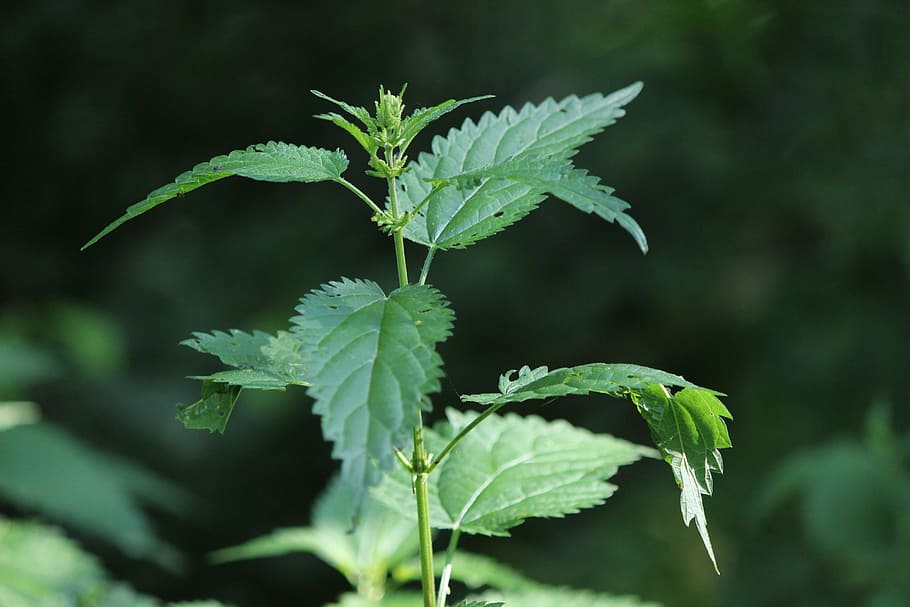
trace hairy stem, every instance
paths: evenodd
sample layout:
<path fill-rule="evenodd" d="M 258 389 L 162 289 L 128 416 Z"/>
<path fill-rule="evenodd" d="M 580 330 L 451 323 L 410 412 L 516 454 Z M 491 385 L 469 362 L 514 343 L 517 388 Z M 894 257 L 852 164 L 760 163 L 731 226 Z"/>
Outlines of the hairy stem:
<path fill-rule="evenodd" d="M 427 455 L 423 440 L 422 424 L 414 427 L 414 448 L 412 464 L 414 472 L 414 489 L 417 503 L 418 525 L 422 587 L 424 600 L 424 607 L 436 607 L 435 600 L 435 582 L 433 564 L 433 551 L 429 512 L 428 477 L 429 477 Z"/>
<path fill-rule="evenodd" d="M 402 232 L 403 226 L 397 226 L 393 232 L 393 236 L 398 273 L 399 285 L 403 287 L 409 284 L 408 275 L 404 245 L 404 240 Z M 388 177 L 388 183 L 390 206 L 390 211 L 395 222 L 399 221 L 400 217 L 399 207 L 397 197 L 397 190 L 394 177 Z"/>
<path fill-rule="evenodd" d="M 439 592 L 437 602 L 437 607 L 445 607 L 447 596 L 449 592 L 449 583 L 451 576 L 453 561 L 458 542 L 460 538 L 460 529 L 457 528 L 452 530 L 450 540 L 446 552 L 446 559 L 440 582 Z"/>

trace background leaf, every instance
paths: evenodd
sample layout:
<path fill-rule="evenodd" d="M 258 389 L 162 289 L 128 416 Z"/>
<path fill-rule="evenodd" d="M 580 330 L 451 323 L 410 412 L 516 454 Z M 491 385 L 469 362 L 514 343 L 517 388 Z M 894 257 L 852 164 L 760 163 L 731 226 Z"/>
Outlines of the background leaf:
<path fill-rule="evenodd" d="M 438 391 L 442 361 L 434 347 L 450 334 L 454 316 L 439 292 L 427 286 L 413 285 L 397 289 L 387 296 L 374 282 L 344 280 L 326 285 L 303 298 L 296 309 L 301 315 L 292 319 L 294 332 L 301 337 L 303 361 L 310 374 L 312 385 L 307 392 L 316 400 L 314 412 L 322 416 L 323 436 L 334 443 L 333 456 L 342 460 L 342 479 L 355 487 L 354 500 L 359 501 L 365 488 L 379 482 L 382 470 L 388 468 L 394 460 L 393 447 L 404 445 L 422 407 L 428 407 L 427 394 Z"/>
<path fill-rule="evenodd" d="M 0 516 L 0 603 L 5 607 L 53 607 L 70 606 L 113 607 L 161 607 L 162 603 L 151 597 L 139 594 L 127 585 L 111 580 L 92 555 L 85 552 L 55 528 L 31 522 L 13 521 Z M 196 601 L 188 603 L 168 603 L 167 607 L 228 607 L 218 601 Z"/>
<path fill-rule="evenodd" d="M 355 492 L 348 484 L 335 479 L 317 501 L 313 511 L 311 526 L 277 530 L 269 535 L 254 539 L 241 545 L 223 549 L 212 554 L 212 559 L 217 562 L 277 556 L 294 552 L 306 552 L 314 554 L 344 575 L 352 586 L 366 597 L 381 595 L 385 589 L 388 571 L 413 557 L 418 549 L 416 524 L 410 519 L 402 516 L 375 500 L 367 498 L 359 515 L 356 527 L 350 527 L 355 511 Z"/>
<path fill-rule="evenodd" d="M 176 549 L 157 537 L 148 518 L 139 506 L 141 502 L 158 506 L 175 513 L 185 513 L 189 504 L 189 498 L 173 485 L 132 463 L 108 453 L 98 452 L 50 424 L 42 422 L 0 430 L 0 496 L 28 511 L 36 511 L 108 542 L 130 556 L 148 559 L 171 569 L 178 569 L 182 564 L 182 558 Z"/>
<path fill-rule="evenodd" d="M 127 208 L 125 214 L 107 226 L 83 246 L 82 250 L 91 246 L 129 220 L 173 198 L 184 194 L 214 181 L 235 175 L 261 181 L 282 182 L 314 182 L 338 179 L 348 166 L 348 160 L 343 152 L 271 141 L 265 144 L 252 145 L 243 150 L 235 150 L 227 155 L 217 156 L 179 175 L 174 182 L 152 191 L 145 199 Z"/>

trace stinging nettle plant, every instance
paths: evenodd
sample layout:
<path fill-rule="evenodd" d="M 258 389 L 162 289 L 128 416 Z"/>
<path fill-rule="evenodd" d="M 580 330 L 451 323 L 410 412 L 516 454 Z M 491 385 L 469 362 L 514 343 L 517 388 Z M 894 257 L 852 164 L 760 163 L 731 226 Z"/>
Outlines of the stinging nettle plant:
<path fill-rule="evenodd" d="M 427 284 L 434 256 L 441 251 L 465 248 L 514 224 L 550 196 L 623 227 L 646 253 L 647 239 L 614 191 L 571 161 L 580 146 L 625 114 L 623 108 L 642 90 L 639 82 L 608 95 L 594 94 L 488 113 L 432 140 L 431 151 L 409 162 L 406 152 L 416 136 L 432 122 L 464 104 L 489 98 L 452 100 L 405 115 L 402 95 L 380 88 L 374 114 L 316 91 L 312 93 L 344 111 L 317 115 L 348 132 L 368 155 L 368 174 L 386 180 L 387 197 L 381 205 L 343 176 L 349 162 L 345 152 L 273 142 L 255 145 L 201 163 L 133 206 L 86 244 L 86 248 L 131 219 L 164 202 L 216 180 L 235 175 L 265 182 L 337 182 L 369 207 L 379 230 L 392 238 L 399 285 L 389 292 L 370 280 L 341 278 L 303 296 L 286 332 L 199 332 L 181 344 L 219 358 L 229 369 L 202 377 L 201 400 L 177 410 L 185 427 L 223 433 L 241 389 L 282 390 L 289 386 L 305 386 L 342 470 L 315 507 L 311 526 L 284 530 L 213 554 L 214 561 L 275 555 L 297 550 L 313 552 L 347 576 L 355 591 L 340 598 L 340 606 L 368 605 L 445 607 L 453 580 L 468 589 L 487 590 L 459 602 L 460 607 L 563 605 L 568 607 L 643 605 L 635 599 L 545 587 L 490 559 L 458 550 L 461 533 L 503 536 L 529 517 L 559 517 L 603 503 L 616 488 L 606 481 L 623 465 L 657 455 L 669 464 L 679 489 L 683 523 L 694 522 L 716 570 L 701 497 L 713 493 L 713 473 L 723 471 L 720 449 L 732 446 L 724 419 L 732 417 L 715 391 L 696 386 L 677 375 L 637 365 L 594 363 L 559 369 L 523 366 L 499 376 L 498 391 L 460 397 L 480 409 L 446 409 L 444 420 L 425 428 L 422 417 L 432 409 L 430 395 L 439 391 L 443 365 L 436 346 L 451 335 L 454 315 L 442 293 Z M 630 400 L 649 427 L 657 450 L 555 421 L 498 412 L 508 404 L 592 392 Z M 404 240 L 426 249 L 417 281 L 410 279 Z M 446 553 L 434 556 L 432 539 L 439 530 L 449 531 Z M 401 589 L 408 581 L 420 581 L 420 593 Z"/>

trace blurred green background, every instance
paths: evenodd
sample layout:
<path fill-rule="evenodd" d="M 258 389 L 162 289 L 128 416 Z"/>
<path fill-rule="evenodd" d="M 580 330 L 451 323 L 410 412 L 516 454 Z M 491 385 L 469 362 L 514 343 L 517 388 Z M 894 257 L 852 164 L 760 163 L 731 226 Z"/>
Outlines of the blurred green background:
<path fill-rule="evenodd" d="M 198 384 L 182 377 L 212 371 L 211 361 L 175 344 L 197 329 L 282 329 L 298 297 L 325 281 L 348 275 L 395 284 L 391 242 L 377 233 L 364 207 L 338 186 L 221 181 L 128 225 L 83 254 L 78 246 L 147 192 L 211 156 L 270 139 L 349 150 L 352 180 L 379 197 L 349 137 L 310 116 L 331 109 L 307 92 L 313 87 L 360 105 L 372 104 L 378 85 L 408 86 L 410 108 L 491 92 L 497 98 L 446 117 L 441 130 L 504 105 L 614 89 L 642 79 L 646 88 L 622 120 L 585 148 L 576 160 L 619 191 L 650 238 L 651 252 L 643 257 L 625 232 L 558 204 L 546 204 L 507 233 L 437 259 L 431 280 L 449 296 L 458 317 L 455 336 L 442 347 L 449 379 L 438 405 L 455 403 L 457 393 L 489 391 L 502 371 L 525 363 L 557 366 L 593 361 L 630 361 L 670 370 L 729 394 L 734 445 L 706 508 L 723 575 L 715 576 L 695 531 L 680 524 L 677 488 L 662 463 L 642 463 L 619 475 L 620 491 L 605 506 L 562 521 L 529 521 L 508 541 L 463 541 L 465 547 L 493 554 L 542 581 L 637 595 L 671 605 L 910 605 L 910 416 L 906 402 L 910 333 L 910 7 L 905 0 L 770 2 L 738 0 L 591 0 L 424 3 L 415 1 L 311 3 L 127 0 L 115 3 L 39 0 L 0 8 L 4 132 L 0 293 L 0 401 L 34 401 L 45 422 L 0 432 L 0 513 L 61 523 L 117 577 L 163 598 L 212 596 L 241 605 L 322 605 L 344 588 L 343 579 L 309 555 L 211 567 L 204 553 L 285 526 L 307 523 L 310 505 L 335 468 L 304 393 L 245 394 L 224 437 L 186 431 L 176 422 L 174 404 L 198 399 Z M 606 398 L 566 399 L 530 411 L 648 443 L 647 429 L 629 406 Z M 66 490 L 45 495 L 38 478 Z"/>

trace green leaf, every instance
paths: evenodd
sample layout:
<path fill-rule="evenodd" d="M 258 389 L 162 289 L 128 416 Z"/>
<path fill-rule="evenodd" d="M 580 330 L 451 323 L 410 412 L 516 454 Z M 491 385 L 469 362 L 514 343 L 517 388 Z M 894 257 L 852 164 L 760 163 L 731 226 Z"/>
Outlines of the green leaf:
<path fill-rule="evenodd" d="M 111 580 L 92 555 L 86 552 L 55 528 L 31 522 L 14 521 L 0 517 L 0 604 L 4 607 L 59 607 L 64 606 L 119 607 L 161 607 L 162 603 L 155 599 L 138 593 L 125 584 Z M 217 601 L 195 601 L 193 602 L 167 603 L 168 607 L 229 607 Z"/>
<path fill-rule="evenodd" d="M 299 352 L 300 342 L 297 337 L 286 332 L 279 332 L 277 337 L 255 330 L 252 335 L 238 330 L 228 332 L 214 331 L 210 334 L 198 332 L 193 333 L 193 337 L 179 343 L 197 351 L 218 357 L 222 363 L 235 368 L 205 376 L 192 376 L 193 379 L 208 380 L 244 388 L 268 390 L 284 390 L 287 385 L 308 386 Z"/>
<path fill-rule="evenodd" d="M 214 181 L 235 175 L 261 181 L 278 182 L 311 182 L 337 180 L 348 166 L 348 160 L 341 150 L 331 151 L 319 148 L 299 146 L 271 141 L 265 144 L 257 144 L 216 157 L 207 162 L 198 164 L 191 170 L 180 174 L 174 182 L 152 191 L 145 199 L 127 208 L 125 214 L 107 226 L 83 246 L 82 250 L 87 248 L 128 221 L 171 199 L 182 195 Z"/>
<path fill-rule="evenodd" d="M 555 369 L 551 371 L 545 365 L 531 370 L 527 365 L 518 370 L 518 376 L 514 379 L 515 370 L 510 370 L 501 376 L 499 382 L 499 393 L 486 393 L 461 396 L 463 401 L 489 405 L 498 405 L 575 394 L 602 393 L 620 397 L 625 396 L 632 390 L 643 390 L 654 384 L 678 387 L 698 388 L 678 375 L 638 365 L 593 363 L 572 367 Z"/>
<path fill-rule="evenodd" d="M 384 588 L 388 571 L 413 557 L 417 553 L 418 545 L 416 524 L 375 500 L 367 498 L 360 513 L 357 526 L 352 529 L 351 524 L 355 506 L 355 491 L 348 485 L 336 478 L 316 503 L 313 513 L 311 526 L 277 530 L 269 535 L 254 539 L 241 545 L 220 550 L 211 555 L 212 560 L 219 562 L 276 556 L 294 552 L 305 552 L 314 554 L 343 574 L 354 588 L 381 593 Z"/>
<path fill-rule="evenodd" d="M 200 400 L 190 405 L 178 405 L 177 419 L 182 422 L 187 429 L 202 429 L 223 434 L 241 389 L 240 387 L 216 381 L 204 380 L 202 386 L 202 392 Z"/>
<path fill-rule="evenodd" d="M 454 607 L 502 607 L 504 603 L 500 602 L 473 601 L 464 600 L 460 602 Z"/>
<path fill-rule="evenodd" d="M 303 298 L 296 309 L 301 315 L 292 319 L 293 330 L 302 340 L 301 352 L 312 383 L 307 393 L 316 400 L 314 412 L 321 416 L 324 437 L 335 443 L 332 456 L 342 460 L 342 478 L 356 488 L 355 502 L 360 500 L 364 489 L 379 482 L 382 470 L 390 467 L 394 459 L 393 447 L 405 444 L 422 408 L 429 407 L 428 394 L 438 391 L 442 361 L 434 347 L 450 335 L 454 316 L 441 294 L 428 286 L 412 285 L 397 289 L 387 296 L 374 282 L 344 280 L 327 284 Z"/>
<path fill-rule="evenodd" d="M 502 600 L 507 607 L 594 607 L 661 607 L 656 603 L 642 601 L 636 597 L 628 596 L 617 596 L 567 588 L 549 587 L 540 586 L 534 589 L 523 591 L 489 591 L 476 598 L 483 600 Z"/>
<path fill-rule="evenodd" d="M 408 117 L 402 121 L 401 129 L 402 133 L 402 143 L 399 151 L 404 152 L 416 136 L 427 126 L 441 117 L 463 105 L 474 102 L 489 99 L 495 97 L 492 95 L 485 95 L 459 100 L 450 99 L 430 108 L 418 108 Z"/>
<path fill-rule="evenodd" d="M 371 133 L 375 131 L 376 127 L 375 121 L 368 111 L 364 108 L 359 106 L 353 106 L 343 101 L 335 99 L 315 89 L 311 89 L 311 93 L 315 96 L 334 104 L 352 116 L 356 118 L 368 128 Z"/>
<path fill-rule="evenodd" d="M 542 172 L 520 181 L 531 184 L 536 184 L 544 191 L 570 204 L 583 212 L 592 213 L 611 223 L 616 222 L 632 235 L 642 252 L 646 253 L 648 249 L 647 239 L 637 222 L 623 211 L 631 206 L 626 202 L 612 195 L 613 189 L 601 184 L 599 178 L 589 175 L 586 170 L 574 169 L 566 174 L 553 178 Z"/>
<path fill-rule="evenodd" d="M 713 493 L 713 472 L 723 472 L 722 458 L 719 449 L 732 447 L 731 441 L 723 418 L 733 418 L 718 397 L 720 393 L 696 386 L 679 376 L 637 365 L 595 363 L 550 371 L 545 366 L 532 369 L 524 366 L 513 380 L 514 369 L 501 376 L 499 384 L 500 393 L 479 394 L 464 396 L 463 400 L 492 406 L 574 394 L 602 393 L 617 397 L 629 397 L 650 427 L 653 439 L 665 461 L 670 465 L 681 492 L 681 509 L 684 522 L 688 526 L 693 519 L 716 570 L 716 561 L 708 532 L 702 497 Z M 668 391 L 667 386 L 683 388 L 674 394 Z"/>
<path fill-rule="evenodd" d="M 399 181 L 398 199 L 403 211 L 414 211 L 433 190 L 432 182 L 523 158 L 547 159 L 556 163 L 564 163 L 576 153 L 578 148 L 625 113 L 621 108 L 638 94 L 642 85 L 636 84 L 606 96 L 596 94 L 581 98 L 571 96 L 559 102 L 549 99 L 537 106 L 528 104 L 519 112 L 507 106 L 497 117 L 487 112 L 477 124 L 469 120 L 459 130 L 452 130 L 446 138 L 436 138 L 432 143 L 433 154 L 421 154 Z M 404 229 L 404 235 L 411 240 L 435 249 L 462 248 L 503 229 L 530 213 L 546 196 L 539 183 L 525 183 L 511 179 L 488 179 L 474 189 L 445 188 L 434 193 Z"/>
<path fill-rule="evenodd" d="M 110 580 L 92 555 L 84 552 L 55 528 L 30 522 L 14 521 L 0 517 L 0 604 L 4 607 L 57 607 L 63 605 L 90 605 L 100 607 L 159 607 L 160 603 L 152 598 L 140 595 L 127 586 Z"/>
<path fill-rule="evenodd" d="M 711 495 L 713 491 L 712 472 L 723 473 L 723 465 L 719 449 L 733 446 L 722 417 L 732 418 L 730 413 L 712 391 L 696 388 L 686 388 L 672 395 L 664 386 L 654 385 L 643 391 L 632 394 L 632 398 L 651 430 L 652 436 L 665 460 L 671 467 L 678 485 L 681 489 L 680 502 L 683 520 L 687 527 L 693 519 L 716 571 L 717 564 L 707 528 L 707 523 L 701 495 Z"/>
<path fill-rule="evenodd" d="M 466 533 L 507 536 L 510 528 L 519 525 L 528 517 L 559 517 L 601 504 L 615 491 L 616 487 L 604 481 L 615 473 L 619 466 L 629 464 L 653 451 L 607 435 L 597 435 L 561 420 L 548 422 L 536 416 L 522 417 L 513 414 L 505 416 L 491 415 L 468 434 L 439 466 L 439 474 L 430 478 L 431 524 L 437 528 L 458 529 Z M 406 505 L 403 492 L 407 490 L 399 475 L 398 481 L 386 481 L 374 494 L 392 507 Z M 452 428 L 446 433 L 451 435 L 471 422 L 479 414 L 448 409 L 447 416 Z M 433 437 L 429 449 L 439 444 L 443 436 Z"/>
<path fill-rule="evenodd" d="M 94 450 L 53 425 L 43 422 L 13 427 L 0 432 L 0 497 L 26 511 L 37 512 L 108 542 L 129 556 L 152 560 L 175 571 L 182 565 L 182 558 L 175 549 L 158 538 L 141 507 L 142 503 L 151 503 L 176 513 L 184 512 L 189 500 L 178 488 L 133 463 L 111 454 Z"/>
<path fill-rule="evenodd" d="M 613 189 L 601 184 L 599 178 L 589 175 L 587 171 L 575 169 L 571 162 L 559 159 L 521 156 L 513 159 L 459 174 L 448 178 L 436 178 L 428 180 L 437 188 L 453 185 L 462 190 L 480 188 L 486 180 L 495 179 L 507 180 L 534 187 L 536 191 L 554 196 L 589 214 L 593 213 L 611 223 L 617 223 L 631 234 L 644 254 L 648 249 L 647 240 L 642 230 L 635 220 L 624 212 L 631 205 L 612 195 Z M 430 197 L 436 195 L 431 192 Z"/>

